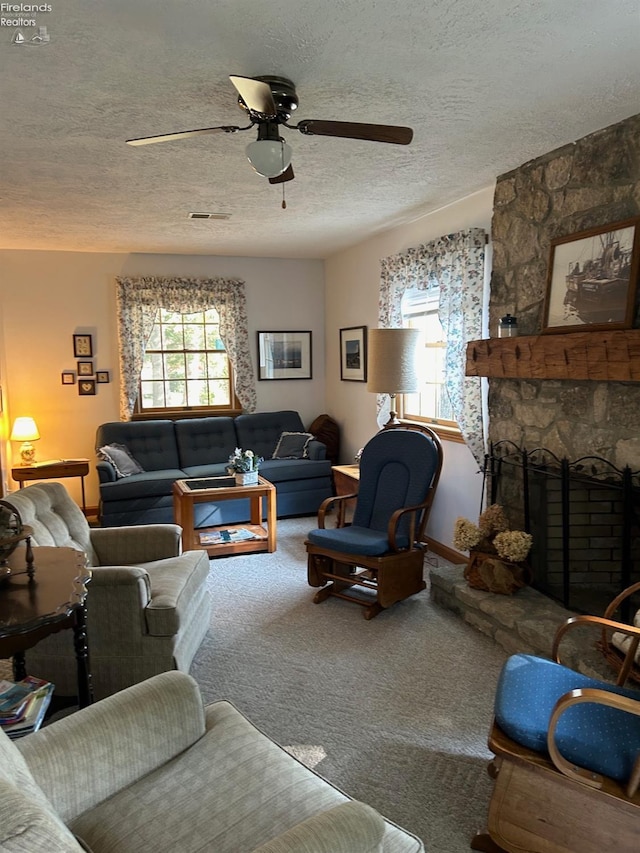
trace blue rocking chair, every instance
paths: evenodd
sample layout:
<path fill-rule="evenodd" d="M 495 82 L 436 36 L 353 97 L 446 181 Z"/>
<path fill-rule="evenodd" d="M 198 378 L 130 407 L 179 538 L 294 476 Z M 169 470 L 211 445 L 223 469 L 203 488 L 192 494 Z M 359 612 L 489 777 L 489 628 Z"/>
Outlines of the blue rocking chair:
<path fill-rule="evenodd" d="M 441 470 L 443 454 L 439 438 L 430 428 L 403 425 L 378 432 L 365 446 L 360 462 L 359 493 L 328 498 L 319 509 L 317 530 L 311 531 L 305 544 L 308 556 L 308 581 L 311 586 L 322 587 L 313 597 L 318 604 L 332 595 L 365 606 L 364 619 L 371 619 L 382 610 L 424 589 L 423 568 L 425 549 L 423 542 L 425 529 Z M 344 505 L 357 498 L 352 523 L 344 527 Z M 337 508 L 338 527 L 325 528 L 325 517 L 332 506 Z"/>

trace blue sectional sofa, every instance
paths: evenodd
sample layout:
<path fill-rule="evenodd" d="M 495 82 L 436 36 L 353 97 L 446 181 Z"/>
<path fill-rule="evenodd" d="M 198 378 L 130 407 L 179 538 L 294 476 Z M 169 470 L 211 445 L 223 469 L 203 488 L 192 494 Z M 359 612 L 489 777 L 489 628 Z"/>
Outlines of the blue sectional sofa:
<path fill-rule="evenodd" d="M 236 417 L 211 417 L 177 420 L 156 420 L 104 423 L 97 430 L 96 449 L 113 444 L 124 445 L 143 471 L 119 478 L 116 469 L 109 461 L 98 461 L 97 468 L 100 484 L 100 521 L 103 526 L 169 522 L 173 520 L 172 483 L 177 480 L 226 474 L 228 458 L 236 447 L 253 450 L 256 455 L 264 457 L 259 473 L 276 486 L 278 517 L 315 514 L 321 502 L 332 494 L 331 462 L 326 458 L 326 446 L 315 439 L 308 442 L 305 458 L 272 458 L 283 432 L 306 432 L 298 413 L 294 411 L 245 414 Z M 195 508 L 196 528 L 249 521 L 249 500 L 238 500 L 197 504 Z"/>

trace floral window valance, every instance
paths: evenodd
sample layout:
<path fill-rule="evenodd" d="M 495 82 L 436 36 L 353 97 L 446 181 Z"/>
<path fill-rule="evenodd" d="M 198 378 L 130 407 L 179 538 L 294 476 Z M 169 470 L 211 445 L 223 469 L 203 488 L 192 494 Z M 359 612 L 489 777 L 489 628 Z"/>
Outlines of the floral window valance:
<path fill-rule="evenodd" d="M 482 322 L 485 250 L 487 239 L 484 229 L 476 228 L 445 236 L 382 260 L 379 305 L 379 327 L 384 328 L 402 328 L 402 298 L 410 290 L 439 290 L 439 316 L 447 343 L 445 360 L 446 368 L 446 386 L 459 428 L 480 467 L 484 464 L 485 439 L 481 382 L 479 377 L 465 377 L 466 343 L 482 337 Z"/>
<path fill-rule="evenodd" d="M 160 308 L 181 313 L 191 313 L 216 308 L 220 319 L 220 335 L 234 370 L 235 392 L 245 411 L 253 412 L 257 405 L 255 383 L 248 338 L 245 290 L 244 282 L 238 279 L 218 278 L 209 279 L 187 278 L 147 277 L 117 277 L 116 290 L 120 370 L 121 374 L 120 413 L 121 420 L 129 420 L 133 412 L 139 389 L 139 380 L 144 358 L 145 348 Z"/>

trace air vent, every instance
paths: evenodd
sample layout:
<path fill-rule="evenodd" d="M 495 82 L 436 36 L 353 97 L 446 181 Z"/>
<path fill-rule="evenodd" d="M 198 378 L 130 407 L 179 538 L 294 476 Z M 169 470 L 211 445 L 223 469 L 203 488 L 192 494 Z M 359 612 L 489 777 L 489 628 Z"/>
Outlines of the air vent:
<path fill-rule="evenodd" d="M 231 213 L 219 213 L 197 212 L 190 212 L 188 215 L 190 219 L 207 220 L 227 220 L 231 218 Z"/>

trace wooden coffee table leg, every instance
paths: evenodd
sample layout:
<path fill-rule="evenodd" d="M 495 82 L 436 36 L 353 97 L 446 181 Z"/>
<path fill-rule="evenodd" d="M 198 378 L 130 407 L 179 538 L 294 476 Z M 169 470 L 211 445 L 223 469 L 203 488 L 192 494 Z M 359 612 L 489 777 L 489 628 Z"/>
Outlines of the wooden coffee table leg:
<path fill-rule="evenodd" d="M 267 493 L 267 514 L 268 544 L 268 552 L 271 553 L 275 551 L 277 546 L 277 518 L 276 509 L 277 505 L 276 500 L 276 489 L 274 488 Z"/>

